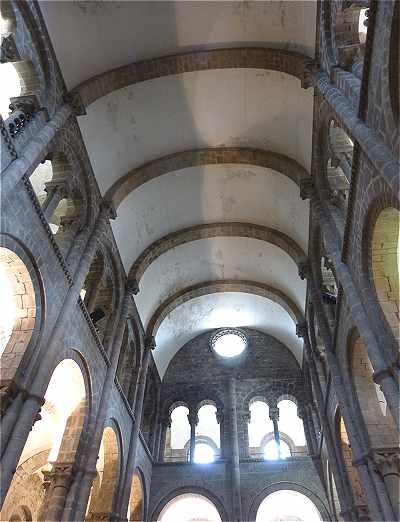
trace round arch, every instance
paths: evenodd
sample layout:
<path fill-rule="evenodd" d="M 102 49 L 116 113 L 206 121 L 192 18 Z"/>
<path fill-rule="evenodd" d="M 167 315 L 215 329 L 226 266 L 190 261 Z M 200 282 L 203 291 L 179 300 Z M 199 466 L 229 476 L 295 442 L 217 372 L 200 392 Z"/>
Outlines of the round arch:
<path fill-rule="evenodd" d="M 134 473 L 132 478 L 131 491 L 128 510 L 128 522 L 141 522 L 147 519 L 147 503 L 146 484 L 145 480 L 144 475 L 140 467 L 137 467 Z"/>
<path fill-rule="evenodd" d="M 228 522 L 229 518 L 226 510 L 221 500 L 209 490 L 205 488 L 194 486 L 187 486 L 173 490 L 161 499 L 152 513 L 151 520 L 158 521 L 163 510 L 167 505 L 170 502 L 176 498 L 183 495 L 190 495 L 190 494 L 205 498 L 212 504 L 213 504 L 219 515 L 221 521 Z"/>
<path fill-rule="evenodd" d="M 332 520 L 328 510 L 322 499 L 314 492 L 304 486 L 294 482 L 282 481 L 270 485 L 260 491 L 253 499 L 250 505 L 248 521 L 256 522 L 259 508 L 262 502 L 269 496 L 274 493 L 281 491 L 289 491 L 296 492 L 302 495 L 312 502 L 318 511 L 321 518 L 324 522 L 329 522 Z"/>

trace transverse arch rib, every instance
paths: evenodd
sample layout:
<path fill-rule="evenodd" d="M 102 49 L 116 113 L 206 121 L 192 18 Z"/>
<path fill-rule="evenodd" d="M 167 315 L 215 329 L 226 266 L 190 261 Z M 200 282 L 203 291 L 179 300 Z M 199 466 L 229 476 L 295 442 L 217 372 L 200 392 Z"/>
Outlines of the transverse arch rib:
<path fill-rule="evenodd" d="M 185 288 L 175 293 L 161 304 L 154 313 L 150 319 L 146 329 L 147 335 L 155 337 L 160 326 L 166 317 L 175 309 L 186 302 L 201 296 L 218 293 L 239 292 L 260 296 L 273 301 L 282 307 L 289 315 L 295 323 L 301 323 L 304 319 L 302 312 L 296 304 L 283 292 L 269 285 L 253 281 L 228 279 L 230 280 L 218 280 L 199 283 Z"/>
<path fill-rule="evenodd" d="M 189 227 L 167 235 L 151 244 L 137 259 L 133 264 L 129 273 L 129 279 L 134 280 L 139 283 L 145 271 L 150 265 L 154 261 L 163 254 L 176 247 L 196 240 L 205 239 L 216 237 L 242 237 L 256 239 L 270 243 L 280 248 L 287 253 L 298 266 L 306 258 L 305 254 L 299 245 L 287 235 L 275 229 L 261 225 L 238 222 L 218 222 L 220 223 L 203 224 Z"/>
<path fill-rule="evenodd" d="M 149 80 L 182 73 L 216 69 L 233 68 L 250 68 L 272 70 L 295 76 L 301 80 L 304 87 L 311 86 L 310 80 L 309 67 L 312 62 L 311 58 L 297 52 L 271 48 L 257 47 L 248 47 L 244 48 L 233 48 L 205 50 L 179 54 L 141 61 L 116 68 L 93 77 L 83 82 L 73 89 L 72 95 L 78 94 L 82 105 L 87 107 L 100 98 L 116 90 Z"/>
<path fill-rule="evenodd" d="M 284 155 L 266 150 L 244 147 L 214 147 L 180 152 L 159 158 L 138 167 L 130 171 L 115 182 L 106 193 L 105 199 L 111 202 L 116 210 L 123 200 L 133 191 L 145 183 L 170 172 L 197 166 L 223 164 L 239 164 L 252 165 L 269 168 L 286 176 L 299 185 L 301 179 L 309 178 L 307 171 L 296 161 Z"/>

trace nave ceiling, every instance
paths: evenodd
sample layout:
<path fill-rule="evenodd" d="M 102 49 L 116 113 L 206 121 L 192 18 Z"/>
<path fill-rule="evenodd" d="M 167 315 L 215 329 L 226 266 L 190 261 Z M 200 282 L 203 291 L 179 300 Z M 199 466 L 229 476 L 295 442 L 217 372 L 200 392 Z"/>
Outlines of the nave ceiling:
<path fill-rule="evenodd" d="M 197 289 L 186 302 L 178 303 L 163 319 L 157 330 L 154 356 L 161 376 L 173 355 L 189 340 L 209 328 L 228 326 L 246 326 L 258 328 L 274 336 L 288 346 L 301 364 L 302 348 L 295 334 L 295 321 L 283 306 L 270 298 L 258 295 L 247 284 L 240 289 L 226 285 L 213 293 L 198 289 L 216 281 L 245 281 L 266 285 L 283 294 L 300 312 L 304 309 L 305 285 L 298 277 L 298 261 L 308 244 L 308 202 L 300 200 L 299 181 L 310 173 L 313 89 L 303 89 L 299 75 L 283 72 L 277 67 L 242 67 L 244 50 L 235 68 L 223 63 L 223 54 L 218 59 L 218 68 L 205 66 L 200 51 L 218 49 L 271 49 L 297 54 L 296 59 L 312 61 L 314 54 L 316 2 L 289 1 L 253 2 L 62 2 L 41 2 L 41 7 L 68 89 L 78 91 L 83 82 L 89 92 L 95 75 L 105 75 L 114 69 L 145 60 L 153 61 L 161 57 L 191 52 L 197 69 L 162 70 L 145 81 L 133 82 L 94 98 L 78 120 L 101 193 L 108 198 L 127 175 L 131 180 L 115 198 L 117 217 L 112 226 L 126 272 L 136 278 L 134 269 L 144 252 L 177 233 L 183 237 L 153 259 L 138 278 L 140 291 L 135 300 L 145 328 L 165 301 L 196 285 Z M 210 151 L 206 158 L 197 156 L 185 159 L 185 151 Z M 139 179 L 150 162 L 156 163 L 150 176 Z M 276 154 L 281 162 L 260 161 L 260 152 L 267 158 Z M 274 231 L 261 236 L 250 225 Z M 298 254 L 296 259 L 286 246 L 286 237 Z M 203 226 L 204 230 L 191 236 L 186 230 Z M 234 231 L 225 233 L 227 223 L 235 223 Z M 219 159 L 212 156 L 219 150 Z"/>

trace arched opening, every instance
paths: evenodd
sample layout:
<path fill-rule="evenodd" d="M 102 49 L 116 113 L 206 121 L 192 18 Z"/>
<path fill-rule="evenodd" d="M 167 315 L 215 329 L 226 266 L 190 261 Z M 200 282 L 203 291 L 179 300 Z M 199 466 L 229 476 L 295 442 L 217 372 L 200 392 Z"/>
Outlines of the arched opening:
<path fill-rule="evenodd" d="M 285 399 L 278 402 L 279 414 L 279 430 L 288 436 L 293 441 L 297 448 L 305 448 L 306 442 L 303 423 L 302 419 L 298 415 L 298 409 L 296 403 L 289 399 Z"/>
<path fill-rule="evenodd" d="M 268 495 L 261 503 L 257 511 L 256 522 L 269 522 L 286 521 L 309 522 L 321 522 L 322 518 L 314 503 L 306 496 L 296 491 L 290 490 L 278 490 Z"/>
<path fill-rule="evenodd" d="M 214 461 L 219 456 L 220 440 L 220 427 L 217 420 L 217 408 L 211 404 L 204 404 L 198 411 L 198 422 L 196 426 L 196 435 L 194 457 L 194 462 L 199 463 L 205 463 Z"/>
<path fill-rule="evenodd" d="M 370 3 L 366 0 L 364 2 L 344 3 L 342 8 L 337 11 L 336 16 L 336 25 L 335 29 L 338 57 L 341 67 L 350 70 L 354 63 L 363 59 L 366 39 L 367 35 L 368 19 L 369 12 L 368 5 Z"/>
<path fill-rule="evenodd" d="M 71 359 L 64 359 L 54 370 L 45 394 L 45 401 L 40 413 L 40 419 L 35 422 L 26 442 L 6 498 L 1 515 L 3 521 L 14 512 L 15 507 L 22 504 L 26 506 L 32 514 L 32 520 L 38 520 L 41 511 L 45 506 L 45 492 L 44 483 L 51 480 L 51 472 L 55 466 L 65 463 L 69 464 L 74 462 L 87 411 L 86 391 L 82 373 L 77 363 Z"/>
<path fill-rule="evenodd" d="M 158 404 L 156 379 L 152 370 L 149 370 L 147 375 L 145 393 L 141 423 L 141 431 L 150 451 L 153 452 L 155 439 L 155 426 L 157 415 Z"/>
<path fill-rule="evenodd" d="M 215 506 L 209 499 L 202 495 L 191 493 L 187 493 L 178 496 L 168 502 L 161 512 L 158 519 L 159 522 L 217 522 L 221 521 L 220 514 Z"/>
<path fill-rule="evenodd" d="M 327 168 L 327 179 L 330 191 L 330 202 L 337 207 L 343 212 L 347 209 L 348 197 L 349 193 L 352 170 L 354 143 L 342 128 L 335 120 L 331 120 L 329 127 L 328 152 L 329 156 Z"/>
<path fill-rule="evenodd" d="M 37 315 L 35 293 L 30 275 L 26 266 L 19 256 L 6 247 L 0 247 L 0 345 L 1 367 L 1 382 L 5 384 L 13 379 L 34 331 Z"/>
<path fill-rule="evenodd" d="M 128 329 L 126 327 L 124 334 L 123 341 L 119 358 L 117 370 L 117 377 L 125 396 L 128 400 L 132 408 L 133 405 L 134 397 L 139 365 L 140 363 L 135 345 L 133 341 L 129 339 Z"/>
<path fill-rule="evenodd" d="M 389 447 L 393 448 L 398 446 L 398 435 L 394 421 L 387 406 L 385 398 L 379 386 L 373 382 L 373 369 L 363 342 L 361 338 L 357 337 L 353 343 L 351 354 L 351 369 L 352 379 L 359 405 L 367 431 L 371 445 L 376 448 Z"/>
<path fill-rule="evenodd" d="M 173 409 L 170 416 L 171 418 L 171 426 L 167 429 L 165 449 L 164 457 L 164 461 L 187 461 L 186 448 L 189 441 L 190 443 L 190 426 L 188 418 L 189 410 L 186 406 L 180 405 Z"/>
<path fill-rule="evenodd" d="M 347 432 L 343 419 L 338 412 L 337 421 L 337 425 L 338 439 L 340 443 L 340 448 L 349 481 L 350 481 L 355 502 L 357 506 L 365 505 L 365 500 L 363 491 L 357 469 L 353 465 L 353 455 Z"/>
<path fill-rule="evenodd" d="M 282 438 L 280 439 L 279 448 L 274 439 L 269 440 L 264 447 L 264 458 L 267 460 L 272 460 L 285 459 L 291 457 L 291 451 L 289 446 L 287 442 L 285 442 Z"/>
<path fill-rule="evenodd" d="M 263 458 L 265 449 L 263 446 L 263 441 L 266 435 L 272 433 L 273 435 L 273 424 L 269 416 L 269 407 L 264 401 L 256 400 L 251 403 L 249 408 L 250 412 L 250 421 L 248 425 L 249 452 L 251 457 L 258 458 Z"/>
<path fill-rule="evenodd" d="M 393 333 L 395 339 L 399 340 L 400 294 L 399 268 L 400 266 L 400 212 L 391 206 L 380 213 L 373 229 L 371 253 L 372 269 L 373 281 L 380 306 Z"/>
<path fill-rule="evenodd" d="M 142 522 L 144 519 L 144 510 L 145 504 L 143 487 L 141 478 L 138 472 L 134 473 L 132 481 L 130 498 L 128 508 L 128 515 L 127 517 L 129 522 Z"/>
<path fill-rule="evenodd" d="M 119 471 L 119 458 L 118 443 L 116 435 L 114 431 L 111 427 L 106 427 L 104 430 L 96 466 L 97 474 L 93 484 L 86 517 L 86 521 L 94 521 L 108 519 L 112 512 L 114 493 L 118 487 Z"/>

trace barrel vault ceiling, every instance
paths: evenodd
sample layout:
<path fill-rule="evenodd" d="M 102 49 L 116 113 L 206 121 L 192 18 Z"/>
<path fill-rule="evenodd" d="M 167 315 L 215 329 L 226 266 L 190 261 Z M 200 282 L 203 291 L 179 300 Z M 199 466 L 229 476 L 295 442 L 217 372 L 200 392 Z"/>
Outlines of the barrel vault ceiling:
<path fill-rule="evenodd" d="M 126 273 L 138 280 L 140 291 L 135 300 L 144 326 L 156 334 L 155 360 L 162 377 L 171 358 L 188 340 L 212 327 L 245 326 L 261 329 L 282 341 L 302 364 L 302 346 L 295 334 L 295 325 L 304 311 L 305 285 L 298 277 L 298 264 L 307 251 L 309 203 L 300 199 L 299 180 L 310 174 L 313 90 L 302 88 L 302 67 L 314 57 L 316 1 L 272 1 L 197 1 L 159 2 L 73 1 L 41 2 L 41 7 L 68 89 L 80 94 L 87 111 L 78 120 L 102 195 L 114 203 L 118 214 L 112 225 Z"/>

